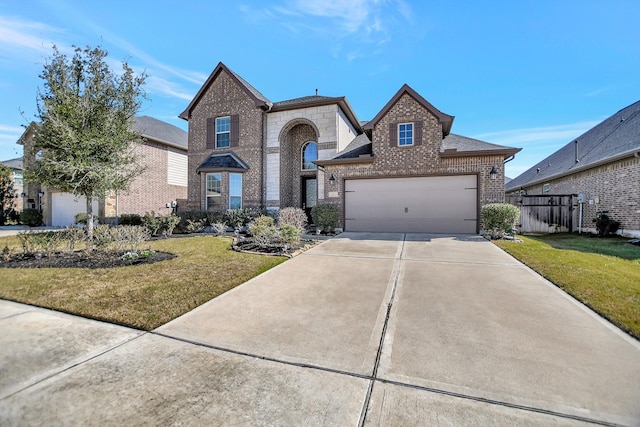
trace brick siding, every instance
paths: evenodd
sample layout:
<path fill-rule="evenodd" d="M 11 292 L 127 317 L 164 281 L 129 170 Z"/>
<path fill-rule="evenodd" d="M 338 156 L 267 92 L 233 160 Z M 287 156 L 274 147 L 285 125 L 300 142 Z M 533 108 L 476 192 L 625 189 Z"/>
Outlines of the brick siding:
<path fill-rule="evenodd" d="M 524 187 L 528 195 L 536 195 L 543 194 L 543 185 L 548 182 L 549 190 L 548 195 L 561 194 L 585 194 L 587 201 L 583 207 L 583 228 L 594 229 L 593 221 L 598 211 L 608 211 L 608 215 L 613 219 L 621 222 L 622 231 L 626 230 L 640 232 L 640 158 L 628 158 L 590 169 L 533 186 Z M 590 199 L 594 203 L 589 203 Z"/>
<path fill-rule="evenodd" d="M 242 197 L 243 207 L 261 207 L 263 199 L 263 167 L 262 163 L 263 129 L 263 112 L 255 106 L 254 102 L 223 69 L 191 112 L 188 135 L 189 145 L 189 153 L 188 168 L 189 172 L 187 209 L 204 210 L 206 206 L 205 172 L 196 173 L 198 166 L 209 157 L 212 153 L 231 150 L 247 164 L 250 169 L 243 174 L 243 192 Z M 206 148 L 206 127 L 208 118 L 234 115 L 239 114 L 239 143 L 237 147 L 214 149 Z M 222 172 L 222 193 L 220 209 L 226 209 L 228 205 L 228 172 Z"/>

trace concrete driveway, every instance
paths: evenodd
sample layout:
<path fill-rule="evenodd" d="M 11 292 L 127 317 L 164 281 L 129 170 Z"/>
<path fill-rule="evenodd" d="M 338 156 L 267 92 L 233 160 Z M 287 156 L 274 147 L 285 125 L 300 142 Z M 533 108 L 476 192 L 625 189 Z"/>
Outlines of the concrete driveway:
<path fill-rule="evenodd" d="M 8 302 L 0 303 L 0 425 L 65 424 L 101 425 L 136 424 L 282 425 L 564 425 L 605 424 L 640 425 L 640 345 L 490 243 L 477 236 L 449 236 L 406 234 L 341 234 L 148 334 L 142 332 Z"/>

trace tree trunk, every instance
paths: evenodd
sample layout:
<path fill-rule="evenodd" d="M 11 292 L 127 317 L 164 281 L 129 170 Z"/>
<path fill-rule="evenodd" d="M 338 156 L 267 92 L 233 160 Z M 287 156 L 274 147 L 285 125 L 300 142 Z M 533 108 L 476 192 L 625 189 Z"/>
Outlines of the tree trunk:
<path fill-rule="evenodd" d="M 87 194 L 86 199 L 87 207 L 86 205 L 87 215 L 87 225 L 86 223 L 87 231 L 87 251 L 92 252 L 93 250 L 93 231 L 94 227 L 93 220 L 93 212 L 92 205 L 93 197 Z"/>

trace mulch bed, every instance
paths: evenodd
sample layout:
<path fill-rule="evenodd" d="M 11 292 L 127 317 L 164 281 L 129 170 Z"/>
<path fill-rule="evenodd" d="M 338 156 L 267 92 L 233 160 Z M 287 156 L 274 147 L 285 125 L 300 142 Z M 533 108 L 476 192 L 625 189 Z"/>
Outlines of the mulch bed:
<path fill-rule="evenodd" d="M 122 252 L 114 252 L 94 251 L 92 254 L 85 251 L 76 251 L 72 252 L 60 252 L 51 256 L 47 256 L 43 254 L 21 254 L 9 256 L 9 260 L 0 260 L 0 268 L 88 268 L 93 269 L 119 267 L 134 265 L 149 264 L 172 259 L 177 255 L 165 252 L 157 251 L 151 256 L 144 258 L 141 257 L 134 260 L 122 260 Z"/>
<path fill-rule="evenodd" d="M 282 245 L 274 245 L 260 246 L 251 237 L 240 237 L 234 240 L 232 247 L 233 249 L 240 252 L 255 254 L 278 256 L 293 257 L 316 245 L 319 242 L 315 240 L 301 240 L 299 243 L 288 246 L 284 249 Z"/>

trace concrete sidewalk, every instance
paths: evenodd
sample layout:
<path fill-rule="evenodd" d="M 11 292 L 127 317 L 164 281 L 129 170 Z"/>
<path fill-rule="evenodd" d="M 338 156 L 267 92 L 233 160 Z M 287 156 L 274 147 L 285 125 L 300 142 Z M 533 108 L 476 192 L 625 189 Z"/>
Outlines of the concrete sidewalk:
<path fill-rule="evenodd" d="M 640 424 L 640 345 L 489 242 L 476 236 L 456 236 L 343 233 L 148 334 L 138 331 L 9 302 L 0 303 L 0 425 L 65 424 L 102 425 L 141 424 L 290 425 L 531 425 Z"/>

